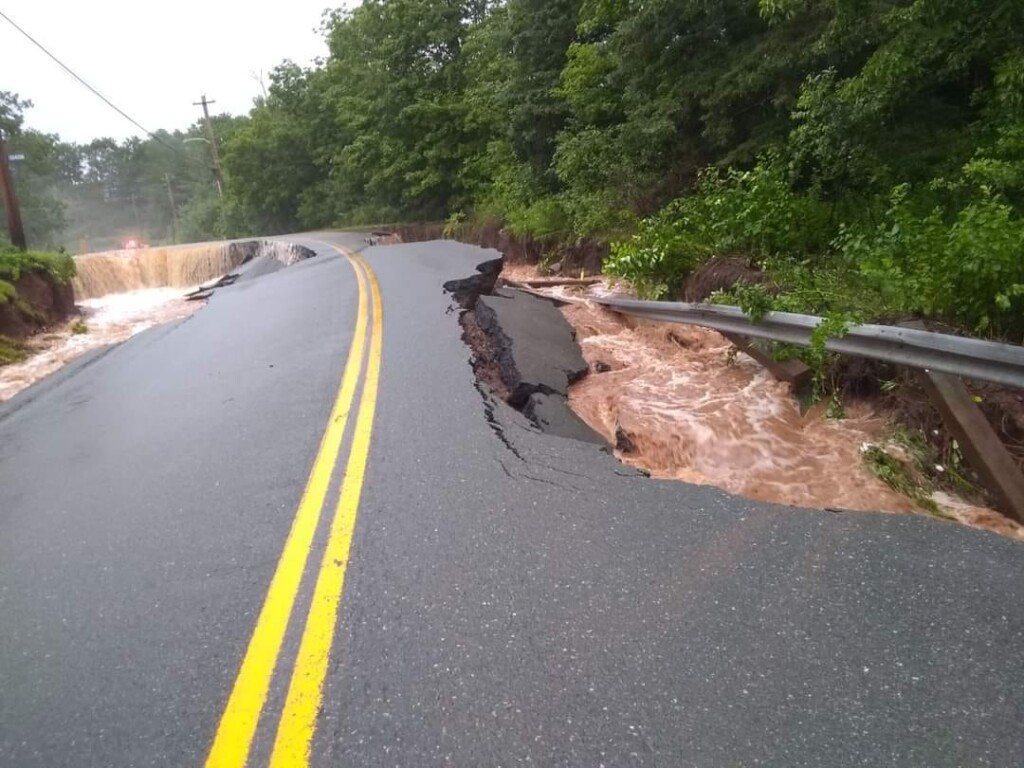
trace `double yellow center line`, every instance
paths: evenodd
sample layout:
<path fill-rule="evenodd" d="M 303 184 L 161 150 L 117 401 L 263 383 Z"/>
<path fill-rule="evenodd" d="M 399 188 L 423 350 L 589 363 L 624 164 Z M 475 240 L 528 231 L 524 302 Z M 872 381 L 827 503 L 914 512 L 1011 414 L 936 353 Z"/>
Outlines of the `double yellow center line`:
<path fill-rule="evenodd" d="M 269 763 L 276 768 L 308 765 L 332 644 L 369 451 L 379 381 L 382 347 L 382 314 L 380 290 L 374 273 L 361 257 L 331 246 L 346 256 L 356 275 L 359 295 L 355 331 L 334 406 L 288 536 L 206 762 L 207 768 L 243 768 L 246 764 L 288 626 L 349 421 L 360 379 L 363 383 L 347 463 L 324 554 L 318 570 L 312 598 Z M 369 324 L 369 344 L 367 356 L 367 328 Z"/>

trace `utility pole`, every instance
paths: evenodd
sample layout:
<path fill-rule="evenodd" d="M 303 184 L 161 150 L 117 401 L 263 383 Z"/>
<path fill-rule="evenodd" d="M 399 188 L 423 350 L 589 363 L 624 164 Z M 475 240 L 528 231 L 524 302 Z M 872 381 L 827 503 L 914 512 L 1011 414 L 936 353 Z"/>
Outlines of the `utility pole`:
<path fill-rule="evenodd" d="M 203 110 L 206 130 L 210 146 L 214 173 L 219 195 L 222 196 L 224 183 L 220 164 L 219 153 L 217 144 L 209 114 L 208 105 L 216 103 L 215 101 L 208 101 L 204 93 L 200 102 L 194 102 L 193 105 L 198 106 L 202 106 Z"/>
<path fill-rule="evenodd" d="M 11 243 L 21 250 L 28 250 L 21 217 L 20 209 L 15 192 L 10 168 L 7 142 L 2 132 L 0 132 L 0 192 L 5 208 L 9 235 Z"/>
<path fill-rule="evenodd" d="M 171 218 L 172 238 L 172 244 L 177 244 L 177 216 L 175 200 L 172 187 L 170 174 L 165 174 L 165 180 L 171 208 L 172 220 Z"/>

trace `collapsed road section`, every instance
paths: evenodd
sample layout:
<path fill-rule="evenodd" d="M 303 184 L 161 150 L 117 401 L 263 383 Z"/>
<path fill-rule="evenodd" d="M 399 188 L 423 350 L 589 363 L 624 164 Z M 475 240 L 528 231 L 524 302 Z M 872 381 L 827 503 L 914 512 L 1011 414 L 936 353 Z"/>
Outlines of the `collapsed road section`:
<path fill-rule="evenodd" d="M 568 403 L 568 387 L 585 375 L 588 369 L 571 326 L 552 303 L 515 289 L 494 287 L 502 266 L 502 259 L 480 263 L 477 276 L 445 283 L 445 290 L 452 294 L 463 310 L 460 320 L 464 333 L 464 339 L 473 351 L 471 363 L 479 382 L 493 394 L 521 412 L 542 432 L 560 437 L 605 445 L 604 439 L 573 412 Z"/>

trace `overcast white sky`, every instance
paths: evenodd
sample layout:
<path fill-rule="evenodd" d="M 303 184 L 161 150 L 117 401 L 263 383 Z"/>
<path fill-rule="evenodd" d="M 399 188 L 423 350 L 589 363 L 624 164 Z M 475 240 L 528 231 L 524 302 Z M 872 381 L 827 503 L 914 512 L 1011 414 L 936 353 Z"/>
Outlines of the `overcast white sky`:
<path fill-rule="evenodd" d="M 201 116 L 201 109 L 192 105 L 204 93 L 216 102 L 211 111 L 246 114 L 260 89 L 252 74 L 266 73 L 286 57 L 304 65 L 328 52 L 318 30 L 323 9 L 355 5 L 351 0 L 285 0 L 270 2 L 230 0 L 168 0 L 158 3 L 145 0 L 0 0 L 0 9 L 71 68 L 149 130 L 185 128 Z M 13 91 L 35 103 L 26 115 L 26 125 L 81 143 L 103 135 L 122 139 L 141 132 L 99 100 L 0 17 L 0 90 Z"/>

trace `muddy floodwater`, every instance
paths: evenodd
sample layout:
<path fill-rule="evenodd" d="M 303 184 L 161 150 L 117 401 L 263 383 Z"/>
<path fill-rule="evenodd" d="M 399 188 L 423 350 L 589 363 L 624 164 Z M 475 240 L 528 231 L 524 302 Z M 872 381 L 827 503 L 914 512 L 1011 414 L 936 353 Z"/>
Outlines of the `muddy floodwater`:
<path fill-rule="evenodd" d="M 626 318 L 585 301 L 588 296 L 607 295 L 623 288 L 600 283 L 594 286 L 554 287 L 543 291 L 574 302 L 561 310 L 574 329 L 591 372 L 569 389 L 569 402 L 575 412 L 613 446 L 619 459 L 656 477 L 714 486 L 756 500 L 811 508 L 923 514 L 911 500 L 891 489 L 868 469 L 861 456 L 864 446 L 885 441 L 890 419 L 868 402 L 846 402 L 846 418 L 828 419 L 821 405 L 803 413 L 788 384 L 778 381 L 750 358 L 732 352 L 732 344 L 714 330 Z M 944 515 L 963 523 L 1024 541 L 1024 528 L 989 508 L 972 505 L 950 494 L 936 493 L 933 498 Z M 503 272 L 504 279 L 525 280 L 537 275 L 528 267 L 518 266 Z"/>
<path fill-rule="evenodd" d="M 71 320 L 62 326 L 28 340 L 30 355 L 25 361 L 0 368 L 0 401 L 4 401 L 88 351 L 111 344 L 121 342 L 140 332 L 156 325 L 185 318 L 200 308 L 203 302 L 188 302 L 182 297 L 186 291 L 180 288 L 149 288 L 77 301 L 82 316 Z M 88 332 L 76 334 L 72 330 L 77 322 L 83 322 Z"/>
<path fill-rule="evenodd" d="M 185 301 L 184 295 L 197 286 L 221 277 L 252 258 L 264 258 L 285 267 L 311 255 L 300 246 L 282 241 L 248 241 L 204 243 L 83 254 L 75 257 L 77 272 L 71 284 L 80 316 L 26 341 L 30 357 L 21 363 L 0 367 L 0 403 L 90 350 L 123 341 L 153 326 L 185 318 L 201 308 L 205 301 Z M 84 324 L 84 333 L 73 333 L 79 323 Z"/>

